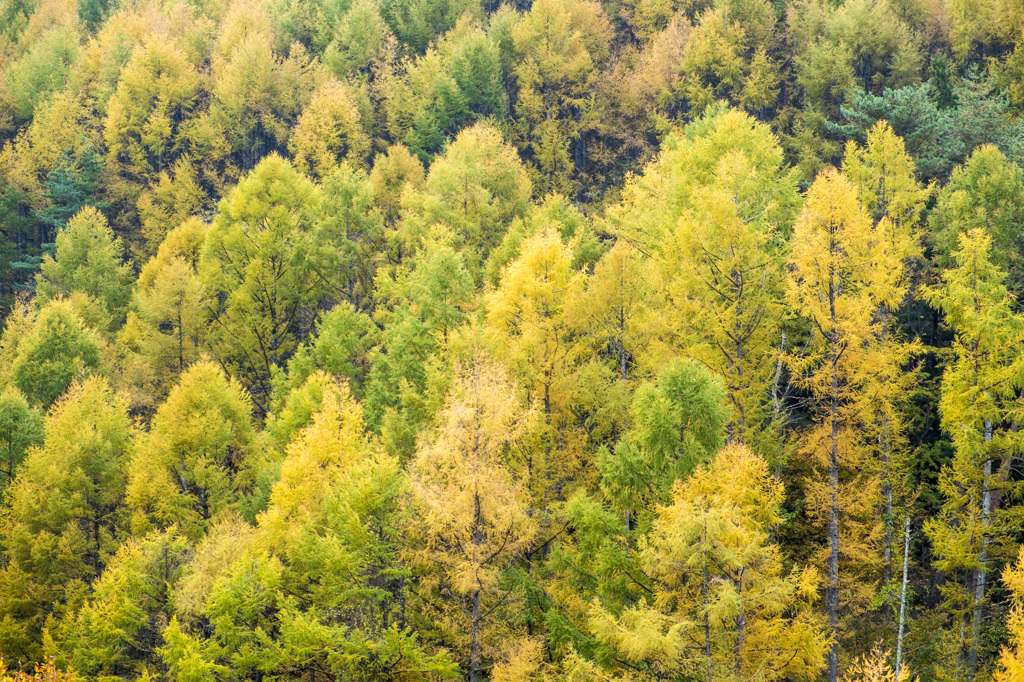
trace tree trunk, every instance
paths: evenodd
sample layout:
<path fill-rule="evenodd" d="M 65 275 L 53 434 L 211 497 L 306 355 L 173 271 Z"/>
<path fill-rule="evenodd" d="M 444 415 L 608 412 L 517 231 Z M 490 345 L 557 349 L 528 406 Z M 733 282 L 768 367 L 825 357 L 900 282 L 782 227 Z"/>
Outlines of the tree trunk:
<path fill-rule="evenodd" d="M 704 644 L 706 663 L 706 678 L 707 682 L 714 682 L 713 675 L 709 612 L 709 583 L 708 568 L 707 545 L 707 510 L 705 508 L 703 548 L 704 558 L 702 572 L 702 587 L 704 606 L 703 628 L 704 630 Z"/>
<path fill-rule="evenodd" d="M 905 521 L 905 542 L 903 563 L 902 584 L 898 627 L 897 648 L 895 666 L 895 679 L 898 680 L 900 675 L 902 656 L 902 643 L 903 639 L 905 618 L 907 594 L 909 548 L 910 526 L 910 516 L 908 515 Z"/>
<path fill-rule="evenodd" d="M 838 365 L 840 352 L 836 329 L 837 325 L 836 300 L 838 294 L 833 274 L 830 278 L 829 287 L 830 320 L 832 324 L 830 343 L 831 357 L 831 377 L 829 411 L 831 426 L 828 475 L 831 500 L 828 527 L 828 538 L 830 545 L 830 552 L 825 600 L 832 638 L 829 655 L 829 682 L 837 682 L 839 642 L 838 614 L 839 566 L 839 371 Z"/>
<path fill-rule="evenodd" d="M 987 559 L 987 548 L 989 543 L 988 528 L 990 523 L 991 501 L 990 481 L 992 464 L 992 460 L 986 447 L 983 469 L 982 494 L 982 521 L 984 529 L 981 539 L 981 548 L 978 558 L 978 567 L 976 571 L 973 600 L 974 606 L 971 641 L 968 662 L 971 669 L 975 671 L 978 661 L 978 652 L 983 615 L 984 598 L 987 574 L 985 563 Z M 985 438 L 986 446 L 990 443 L 992 438 L 992 421 L 987 421 L 985 427 Z"/>
<path fill-rule="evenodd" d="M 832 414 L 831 437 L 828 472 L 831 497 L 831 506 L 828 527 L 828 534 L 830 546 L 830 553 L 828 565 L 828 585 L 826 589 L 826 606 L 832 638 L 829 656 L 829 682 L 837 682 L 839 645 L 838 640 L 838 600 L 839 578 L 839 478 L 838 455 L 838 422 L 837 377 L 833 370 L 832 388 L 833 392 L 830 408 Z"/>
<path fill-rule="evenodd" d="M 742 653 L 746 638 L 747 621 L 744 607 L 741 605 L 739 614 L 735 617 L 735 623 L 737 631 L 736 639 L 734 647 L 734 668 L 735 676 L 737 680 L 743 679 L 742 670 Z M 740 570 L 740 574 L 736 586 L 738 595 L 740 595 L 742 605 L 742 597 L 744 590 L 744 584 L 745 567 Z"/>
<path fill-rule="evenodd" d="M 471 627 L 470 675 L 469 682 L 479 682 L 480 654 L 479 638 L 480 622 L 481 593 L 479 589 L 473 593 L 473 603 Z"/>
<path fill-rule="evenodd" d="M 888 584 L 892 577 L 892 551 L 893 529 L 893 494 L 891 472 L 891 455 L 887 436 L 888 424 L 888 418 L 884 419 L 883 433 L 878 437 L 881 442 L 885 472 L 885 479 L 883 487 L 883 492 L 885 503 L 884 516 L 884 526 L 885 530 L 883 555 L 884 583 Z"/>

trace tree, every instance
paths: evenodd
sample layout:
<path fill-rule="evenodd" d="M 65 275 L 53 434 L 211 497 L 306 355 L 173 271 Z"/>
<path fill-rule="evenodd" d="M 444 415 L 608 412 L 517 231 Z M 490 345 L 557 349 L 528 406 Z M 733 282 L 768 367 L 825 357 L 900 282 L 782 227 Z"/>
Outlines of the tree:
<path fill-rule="evenodd" d="M 936 568 L 961 578 L 964 582 L 949 581 L 942 590 L 953 619 L 957 670 L 969 675 L 977 671 L 983 646 L 982 631 L 988 588 L 988 575 L 1017 548 L 1009 532 L 1018 522 L 1018 511 L 1001 503 L 1015 490 L 1010 473 L 1012 459 L 1022 446 L 1016 423 L 1020 409 L 1019 348 L 1022 329 L 1020 318 L 1013 312 L 1005 283 L 1005 272 L 992 261 L 992 238 L 982 229 L 977 228 L 960 235 L 959 249 L 952 254 L 955 266 L 943 271 L 939 285 L 927 292 L 929 302 L 944 313 L 948 324 L 956 334 L 951 359 L 944 372 L 939 410 L 943 429 L 952 441 L 954 456 L 943 470 L 938 484 L 944 496 L 938 516 L 925 525 L 937 554 Z"/>
<path fill-rule="evenodd" d="M 9 671 L 5 662 L 0 659 L 0 680 L 4 680 L 4 682 L 70 682 L 73 678 L 72 673 L 67 672 L 63 672 L 57 669 L 52 660 L 47 660 L 40 664 L 35 665 L 33 673 L 30 674 L 25 672 L 16 670 L 12 672 Z"/>
<path fill-rule="evenodd" d="M 611 214 L 621 236 L 649 256 L 659 294 L 653 342 L 646 347 L 643 362 L 655 368 L 682 351 L 725 379 L 732 409 L 730 439 L 748 443 L 760 453 L 776 459 L 780 454 L 777 440 L 781 417 L 774 399 L 784 315 L 784 266 L 797 200 L 795 173 L 784 168 L 782 150 L 769 129 L 741 112 L 720 107 L 707 110 L 704 116 L 667 141 L 659 157 L 646 168 L 643 177 L 626 185 L 624 205 Z"/>
<path fill-rule="evenodd" d="M 1024 608 L 1024 552 L 1020 552 L 1016 564 L 1007 567 L 1003 574 L 1003 581 L 1011 593 L 1012 603 L 1010 615 L 1008 621 L 1008 629 L 1010 633 L 1010 641 L 1001 651 L 998 670 L 995 679 L 999 682 L 1011 682 L 1024 674 Z"/>
<path fill-rule="evenodd" d="M 501 605 L 499 580 L 503 568 L 529 548 L 536 533 L 536 522 L 529 516 L 526 487 L 510 471 L 508 450 L 523 435 L 531 417 L 518 400 L 515 387 L 500 366 L 478 357 L 472 367 L 460 370 L 439 418 L 439 427 L 422 443 L 411 469 L 414 500 L 419 510 L 412 531 L 421 543 L 415 551 L 417 559 L 433 567 L 434 573 L 427 576 L 428 586 L 456 601 L 455 611 L 446 617 L 458 619 L 460 630 L 469 632 L 467 671 L 470 682 L 479 682 L 482 672 L 487 614 Z"/>
<path fill-rule="evenodd" d="M 0 494 L 14 483 L 16 474 L 31 447 L 41 444 L 43 440 L 43 415 L 31 406 L 19 390 L 9 385 L 0 395 L 0 465 L 6 478 L 0 488 Z"/>
<path fill-rule="evenodd" d="M 381 15 L 381 6 L 373 0 L 355 0 L 333 28 L 333 38 L 324 51 L 322 60 L 338 78 L 345 78 L 351 73 L 367 69 L 378 56 L 386 39 L 393 36 Z"/>
<path fill-rule="evenodd" d="M 361 308 L 368 308 L 372 296 L 377 268 L 386 257 L 388 247 L 381 213 L 374 196 L 372 182 L 360 165 L 352 165 L 343 160 L 328 176 L 324 177 L 321 186 L 322 198 L 315 228 L 318 242 L 332 245 L 334 249 L 329 252 L 331 258 L 325 267 L 337 273 L 336 292 L 350 303 Z"/>
<path fill-rule="evenodd" d="M 246 495 L 255 484 L 254 433 L 251 421 L 251 404 L 240 385 L 227 379 L 220 368 L 207 360 L 190 366 L 155 414 L 149 434 L 141 439 L 134 451 L 130 466 L 126 502 L 132 510 L 132 530 L 139 535 L 176 526 L 184 537 L 195 541 L 217 520 L 232 511 L 240 511 Z"/>
<path fill-rule="evenodd" d="M 90 111 L 80 95 L 65 89 L 54 94 L 42 102 L 34 113 L 31 123 L 18 135 L 5 155 L 6 159 L 5 182 L 24 193 L 20 201 L 27 201 L 35 211 L 46 214 L 51 207 L 45 196 L 48 190 L 46 184 L 49 174 L 61 166 L 61 157 L 66 154 L 76 161 L 86 160 L 88 146 L 98 143 L 93 130 L 94 123 Z M 45 242 L 41 233 L 39 242 Z"/>
<path fill-rule="evenodd" d="M 73 27 L 57 25 L 51 28 L 29 45 L 27 50 L 8 69 L 7 78 L 10 95 L 18 115 L 23 119 L 31 118 L 35 110 L 49 94 L 63 90 L 70 77 L 72 68 L 79 59 L 79 38 Z"/>
<path fill-rule="evenodd" d="M 797 179 L 794 173 L 785 169 L 783 152 L 769 128 L 740 111 L 717 105 L 679 131 L 672 131 L 666 138 L 659 155 L 645 167 L 643 173 L 624 184 L 622 204 L 609 211 L 612 227 L 648 255 L 666 248 L 671 243 L 674 228 L 686 210 L 699 211 L 701 207 L 694 197 L 695 193 L 710 188 L 733 192 L 745 212 L 757 217 L 750 229 L 779 234 L 775 239 L 787 237 L 800 203 L 796 190 Z"/>
<path fill-rule="evenodd" d="M 879 528 L 872 510 L 878 508 L 879 485 L 877 476 L 866 460 L 864 444 L 858 433 L 867 418 L 864 396 L 860 391 L 867 366 L 864 353 L 869 339 L 878 337 L 874 277 L 885 277 L 902 266 L 877 236 L 857 197 L 856 189 L 835 169 L 825 169 L 808 192 L 807 201 L 795 225 L 790 263 L 792 270 L 787 293 L 790 304 L 813 325 L 807 355 L 790 355 L 788 359 L 799 385 L 808 390 L 814 402 L 816 423 L 803 438 L 802 448 L 824 475 L 813 484 L 807 498 L 812 518 L 826 527 L 828 547 L 825 604 L 830 623 L 832 641 L 829 659 L 829 680 L 837 680 L 840 642 L 840 561 L 853 578 L 843 582 L 843 610 L 848 618 L 865 607 L 873 585 L 868 581 L 877 560 L 872 555 Z"/>
<path fill-rule="evenodd" d="M 375 204 L 379 209 L 386 224 L 393 225 L 399 219 L 402 208 L 402 199 L 408 187 L 410 191 L 421 190 L 425 177 L 423 164 L 411 154 L 407 147 L 397 142 L 374 158 L 373 167 L 368 178 L 371 195 Z"/>
<path fill-rule="evenodd" d="M 128 345 L 136 333 L 138 351 L 153 372 L 158 386 L 167 386 L 201 355 L 207 330 L 205 314 L 209 304 L 205 290 L 196 269 L 209 226 L 193 217 L 170 232 L 160 246 L 156 255 L 141 269 L 127 324 L 118 337 L 119 345 Z"/>
<path fill-rule="evenodd" d="M 133 430 L 123 397 L 115 394 L 101 377 L 90 377 L 75 386 L 47 414 L 45 426 L 46 436 L 42 447 L 31 450 L 14 485 L 7 492 L 7 503 L 0 517 L 0 538 L 6 551 L 6 561 L 0 574 L 0 611 L 4 612 L 1 647 L 5 653 L 38 660 L 42 631 L 48 615 L 62 612 L 99 576 L 118 547 L 118 536 L 123 528 L 124 469 Z"/>
<path fill-rule="evenodd" d="M 381 305 L 376 315 L 382 327 L 379 347 L 371 352 L 365 402 L 368 420 L 373 427 L 380 430 L 389 453 L 410 456 L 414 450 L 418 432 L 437 408 L 427 399 L 439 372 L 448 370 L 449 347 L 457 329 L 468 319 L 474 288 L 464 258 L 446 242 L 429 242 L 406 266 L 396 271 L 394 279 L 379 277 L 377 295 Z"/>
<path fill-rule="evenodd" d="M 849 667 L 842 677 L 843 682 L 909 682 L 909 671 L 904 667 L 898 674 L 889 666 L 888 659 L 891 652 L 882 650 L 877 644 L 868 654 L 858 657 Z"/>
<path fill-rule="evenodd" d="M 692 360 L 677 360 L 662 366 L 655 382 L 645 382 L 635 392 L 630 414 L 632 426 L 612 452 L 603 451 L 599 461 L 602 489 L 615 508 L 626 515 L 627 530 L 638 527 L 645 535 L 649 530 L 653 515 L 657 507 L 668 503 L 673 484 L 688 477 L 691 473 L 710 459 L 723 443 L 722 435 L 728 419 L 725 390 L 720 380 Z"/>
<path fill-rule="evenodd" d="M 591 626 L 600 639 L 616 647 L 630 664 L 663 670 L 675 676 L 705 680 L 747 680 L 816 679 L 828 648 L 827 630 L 812 608 L 818 593 L 818 576 L 814 569 L 795 570 L 786 574 L 781 549 L 769 540 L 772 527 L 781 521 L 783 486 L 772 478 L 767 462 L 742 446 L 727 446 L 689 479 L 676 481 L 670 505 L 660 507 L 649 542 L 643 550 L 640 564 L 653 579 L 655 593 L 619 613 L 609 613 L 596 601 L 591 608 Z"/>
<path fill-rule="evenodd" d="M 65 150 L 59 158 L 56 166 L 47 173 L 45 184 L 46 190 L 43 195 L 50 206 L 36 213 L 37 217 L 52 228 L 54 237 L 67 225 L 68 221 L 88 205 L 103 209 L 104 203 L 96 200 L 97 180 L 102 168 L 102 161 L 93 149 L 91 143 L 83 141 L 82 149 L 75 154 L 70 150 Z"/>
<path fill-rule="evenodd" d="M 872 296 L 877 306 L 878 337 L 869 349 L 867 379 L 864 390 L 870 397 L 878 461 L 881 465 L 882 491 L 885 506 L 881 511 L 885 531 L 883 549 L 884 579 L 887 583 L 892 576 L 893 519 L 903 514 L 896 514 L 897 508 L 908 502 L 909 493 L 902 481 L 908 464 L 905 440 L 907 397 L 913 392 L 916 381 L 915 373 L 905 371 L 920 346 L 902 339 L 896 317 L 906 305 L 913 269 L 922 256 L 919 221 L 931 192 L 916 182 L 914 165 L 901 140 L 885 122 L 879 122 L 868 132 L 866 146 L 859 147 L 851 141 L 847 145 L 843 169 L 845 175 L 858 189 L 862 204 L 872 217 L 875 230 L 884 241 L 888 257 L 898 263 L 889 273 L 879 273 Z"/>
<path fill-rule="evenodd" d="M 485 281 L 496 287 L 499 283 L 503 270 L 521 255 L 523 244 L 544 231 L 557 232 L 562 241 L 572 251 L 572 268 L 590 271 L 605 253 L 608 245 L 601 240 L 605 235 L 601 233 L 589 216 L 576 204 L 561 194 L 552 194 L 533 204 L 521 219 L 515 219 L 504 234 L 498 247 L 491 251 L 484 269 Z"/>
<path fill-rule="evenodd" d="M 154 35 L 149 37 L 139 49 L 135 50 L 123 70 L 115 93 L 108 103 L 103 127 L 110 162 L 124 175 L 139 183 L 153 182 L 178 157 L 185 152 L 184 125 L 192 115 L 202 93 L 200 76 L 185 54 L 169 36 Z"/>
<path fill-rule="evenodd" d="M 188 542 L 181 536 L 172 532 L 151 534 L 139 539 L 128 539 L 119 548 L 95 584 L 91 595 L 79 611 L 62 623 L 54 634 L 61 657 L 79 674 L 117 676 L 143 673 L 148 667 L 158 663 L 157 648 L 162 642 L 161 633 L 171 618 L 170 589 L 180 575 L 188 554 Z"/>
<path fill-rule="evenodd" d="M 487 124 L 477 124 L 462 131 L 446 150 L 444 155 L 431 164 L 422 192 L 411 196 L 404 202 L 406 210 L 401 230 L 410 250 L 416 248 L 431 225 L 442 224 L 450 230 L 470 270 L 476 279 L 490 251 L 496 247 L 513 219 L 524 215 L 533 189 L 527 173 L 514 148 L 506 144 L 497 130 Z"/>
<path fill-rule="evenodd" d="M 487 323 L 512 372 L 517 376 L 530 397 L 538 402 L 540 414 L 528 451 L 526 472 L 537 503 L 544 506 L 556 499 L 567 499 L 570 488 L 587 467 L 588 452 L 584 445 L 585 436 L 574 422 L 573 403 L 578 367 L 584 348 L 578 337 L 578 323 L 571 305 L 585 285 L 584 275 L 572 268 L 572 254 L 557 232 L 549 228 L 523 243 L 520 257 L 504 269 L 499 287 L 487 297 Z"/>
<path fill-rule="evenodd" d="M 631 369 L 635 369 L 643 349 L 655 333 L 652 275 L 651 269 L 638 250 L 624 239 L 619 239 L 595 266 L 579 305 L 579 313 L 591 323 L 595 339 L 607 352 L 622 384 L 624 405 L 627 379 Z"/>
<path fill-rule="evenodd" d="M 515 108 L 517 138 L 522 149 L 528 150 L 535 164 L 534 180 L 542 194 L 557 192 L 573 197 L 577 173 L 587 172 L 587 135 L 596 105 L 592 96 L 597 70 L 609 56 L 612 28 L 599 3 L 586 0 L 541 0 L 532 4 L 529 12 L 512 30 L 517 59 L 514 70 L 519 90 Z"/>
<path fill-rule="evenodd" d="M 752 112 L 762 112 L 774 106 L 778 95 L 779 68 L 772 57 L 776 49 L 776 11 L 767 0 L 749 0 L 744 2 L 729 2 L 701 14 L 689 38 L 685 55 L 679 67 L 678 96 L 687 98 L 695 114 L 700 114 L 716 101 L 723 100 Z"/>
<path fill-rule="evenodd" d="M 33 405 L 47 409 L 76 382 L 102 370 L 101 355 L 101 341 L 92 330 L 88 329 L 74 310 L 69 301 L 51 301 L 39 313 L 26 337 L 21 339 L 11 365 L 10 375 L 11 381 Z"/>
<path fill-rule="evenodd" d="M 213 202 L 208 193 L 209 182 L 204 180 L 202 166 L 185 155 L 166 165 L 167 169 L 159 173 L 158 178 L 135 200 L 139 216 L 140 231 L 145 240 L 145 245 L 132 244 L 137 256 L 153 256 L 169 232 L 192 217 L 212 213 Z"/>
<path fill-rule="evenodd" d="M 505 113 L 505 94 L 502 88 L 502 70 L 500 50 L 479 24 L 467 15 L 460 19 L 457 25 L 442 37 L 435 48 L 428 48 L 425 54 L 410 64 L 403 78 L 395 80 L 393 88 L 387 97 L 388 113 L 388 127 L 393 137 L 400 139 L 423 160 L 430 161 L 445 148 L 454 135 L 472 123 L 490 117 L 502 118 Z"/>
<path fill-rule="evenodd" d="M 955 264 L 953 254 L 958 248 L 960 235 L 975 229 L 984 229 L 993 243 L 992 256 L 1009 277 L 1008 285 L 1016 292 L 1024 283 L 1024 276 L 1019 255 L 1024 245 L 1020 241 L 1019 231 L 1016 227 L 1024 217 L 1024 175 L 1019 168 L 994 146 L 986 145 L 975 150 L 965 164 L 954 169 L 948 183 L 938 192 L 936 206 L 929 216 L 932 241 L 940 266 L 951 267 Z"/>
<path fill-rule="evenodd" d="M 114 331 L 122 324 L 130 298 L 134 279 L 130 264 L 123 261 L 123 247 L 110 228 L 105 217 L 94 208 L 86 207 L 76 215 L 57 236 L 55 256 L 45 255 L 36 278 L 38 295 L 42 303 L 77 292 L 82 292 L 99 301 L 109 319 L 104 331 Z"/>
<path fill-rule="evenodd" d="M 955 166 L 962 163 L 979 146 L 991 144 L 1019 162 L 1021 155 L 1019 144 L 1021 125 L 1007 114 L 1007 102 L 991 81 L 978 81 L 968 78 L 954 89 L 955 106 L 941 108 L 931 97 L 929 84 L 882 90 L 880 95 L 855 90 L 849 105 L 840 108 L 846 123 L 838 124 L 827 122 L 825 127 L 850 139 L 864 141 L 867 131 L 880 120 L 886 120 L 906 142 L 907 149 L 914 158 L 919 175 L 925 179 L 946 178 Z"/>
<path fill-rule="evenodd" d="M 289 133 L 303 107 L 307 104 L 322 81 L 323 69 L 300 43 L 293 43 L 286 59 L 274 51 L 272 25 L 262 9 L 235 2 L 222 24 L 213 66 L 212 100 L 210 107 L 210 122 L 227 141 L 234 163 L 243 171 L 253 169 L 266 154 L 286 151 Z"/>
<path fill-rule="evenodd" d="M 218 357 L 233 369 L 253 393 L 258 410 L 265 411 L 271 392 L 272 367 L 283 365 L 310 331 L 315 308 L 331 293 L 334 274 L 323 267 L 325 251 L 331 246 L 315 240 L 313 229 L 319 196 L 317 188 L 281 157 L 270 154 L 225 198 L 208 232 L 199 267 L 201 281 L 212 303 L 209 311 L 211 344 Z"/>
<path fill-rule="evenodd" d="M 294 391 L 317 371 L 321 370 L 329 375 L 348 380 L 355 395 L 360 396 L 369 366 L 369 354 L 379 331 L 370 318 L 347 303 L 341 303 L 321 315 L 317 323 L 315 339 L 303 344 L 289 362 L 287 374 L 275 378 L 275 413 L 281 404 L 286 390 Z"/>
<path fill-rule="evenodd" d="M 296 167 L 308 175 L 316 177 L 326 177 L 336 168 L 339 160 L 344 159 L 357 168 L 362 166 L 370 151 L 370 137 L 364 129 L 361 112 L 358 107 L 351 87 L 333 79 L 321 85 L 299 118 L 291 134 L 288 145 Z"/>
<path fill-rule="evenodd" d="M 427 49 L 428 45 L 455 25 L 459 18 L 468 13 L 472 16 L 480 14 L 482 8 L 480 0 L 393 0 L 381 6 L 381 13 L 391 29 L 402 43 L 406 44 L 415 53 L 421 53 Z"/>

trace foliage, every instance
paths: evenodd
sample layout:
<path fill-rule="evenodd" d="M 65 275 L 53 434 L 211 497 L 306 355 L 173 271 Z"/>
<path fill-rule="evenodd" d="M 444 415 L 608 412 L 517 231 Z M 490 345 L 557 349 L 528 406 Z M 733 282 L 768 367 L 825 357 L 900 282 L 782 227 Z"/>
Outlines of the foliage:
<path fill-rule="evenodd" d="M 1024 11 L 1011 0 L 486 0 L 132 0 L 0 0 L 0 653 L 4 677 L 89 680 L 468 680 L 483 682 L 842 679 L 963 681 L 1018 678 L 1021 518 L 1022 327 L 1024 187 Z"/>

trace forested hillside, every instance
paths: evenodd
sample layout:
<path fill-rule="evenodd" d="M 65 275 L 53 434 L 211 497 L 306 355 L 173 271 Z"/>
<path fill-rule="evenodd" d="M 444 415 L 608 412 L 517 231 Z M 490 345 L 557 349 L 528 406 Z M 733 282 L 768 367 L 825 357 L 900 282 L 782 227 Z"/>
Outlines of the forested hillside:
<path fill-rule="evenodd" d="M 0 681 L 398 681 L 541 682 L 1024 681 L 1024 123 L 1024 6 L 1015 0 L 391 0 L 0 0 Z"/>

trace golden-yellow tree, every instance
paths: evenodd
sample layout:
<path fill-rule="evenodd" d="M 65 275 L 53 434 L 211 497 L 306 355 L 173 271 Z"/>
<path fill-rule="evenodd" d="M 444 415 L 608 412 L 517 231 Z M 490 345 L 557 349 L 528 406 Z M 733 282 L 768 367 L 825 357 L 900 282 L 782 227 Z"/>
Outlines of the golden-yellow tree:
<path fill-rule="evenodd" d="M 906 150 L 904 142 L 885 121 L 880 121 L 868 131 L 865 146 L 851 142 L 847 145 L 843 168 L 844 174 L 857 189 L 862 205 L 872 219 L 876 236 L 885 247 L 888 270 L 876 269 L 872 295 L 876 308 L 877 337 L 867 350 L 865 392 L 875 416 L 865 426 L 870 433 L 880 468 L 883 502 L 880 513 L 884 526 L 882 556 L 884 581 L 888 582 L 892 576 L 894 520 L 897 511 L 905 509 L 910 500 L 906 482 L 908 459 L 906 439 L 906 409 L 917 380 L 916 373 L 908 370 L 914 355 L 920 352 L 919 344 L 907 342 L 900 334 L 897 316 L 908 299 L 913 268 L 922 256 L 919 223 L 932 188 L 921 186 L 916 179 L 914 162 Z"/>
<path fill-rule="evenodd" d="M 674 678 L 722 682 L 816 679 L 827 652 L 828 631 L 813 605 L 819 593 L 819 576 L 814 569 L 786 571 L 781 549 L 771 541 L 771 529 L 781 522 L 783 484 L 773 478 L 767 462 L 740 444 L 722 449 L 711 463 L 675 485 L 671 504 L 661 508 L 639 562 L 655 587 L 650 597 L 614 616 L 595 602 L 591 612 L 591 626 L 599 638 L 615 647 L 626 661 L 670 673 Z"/>
<path fill-rule="evenodd" d="M 1008 643 L 1002 650 L 999 662 L 999 669 L 995 675 L 996 682 L 1013 682 L 1024 678 L 1024 551 L 1020 551 L 1015 564 L 1007 568 L 1003 574 L 1003 581 L 1011 593 L 1012 604 L 1010 613 L 1007 623 L 1010 637 Z"/>
<path fill-rule="evenodd" d="M 880 288 L 877 278 L 901 268 L 901 262 L 878 237 L 871 220 L 861 206 L 855 187 L 837 170 L 829 168 L 821 172 L 808 192 L 806 204 L 795 224 L 790 262 L 789 303 L 812 324 L 805 354 L 791 354 L 787 359 L 799 385 L 810 393 L 815 423 L 802 438 L 802 450 L 818 473 L 808 488 L 808 511 L 812 522 L 825 528 L 827 543 L 824 563 L 828 566 L 825 604 L 833 637 L 829 660 L 829 680 L 837 680 L 840 639 L 839 606 L 850 623 L 865 609 L 874 590 L 881 527 L 876 511 L 881 498 L 879 478 L 863 436 L 863 425 L 871 423 L 870 401 L 864 391 L 870 369 L 867 351 L 880 332 L 876 311 Z M 849 578 L 840 581 L 840 564 Z"/>
<path fill-rule="evenodd" d="M 733 440 L 746 442 L 765 454 L 778 449 L 778 414 L 771 396 L 782 342 L 781 325 L 784 319 L 785 262 L 791 225 L 798 202 L 795 175 L 784 167 L 782 149 L 770 129 L 740 111 L 717 107 L 667 140 L 659 157 L 645 169 L 643 177 L 627 184 L 624 205 L 610 211 L 611 221 L 623 237 L 652 257 L 655 286 L 664 297 L 654 318 L 661 321 L 656 339 L 643 353 L 655 368 L 679 353 L 689 355 L 725 379 L 733 410 L 730 434 Z"/>
<path fill-rule="evenodd" d="M 573 423 L 573 401 L 579 363 L 584 347 L 580 340 L 572 303 L 584 286 L 584 276 L 572 268 L 573 253 L 556 231 L 548 229 L 523 243 L 519 257 L 504 270 L 499 286 L 487 299 L 487 322 L 514 375 L 519 379 L 531 400 L 536 400 L 540 410 L 540 418 L 524 447 L 527 452 L 527 474 L 536 499 L 542 503 L 566 497 L 566 487 L 578 480 L 578 476 L 585 468 L 584 436 Z"/>
<path fill-rule="evenodd" d="M 478 356 L 471 367 L 461 368 L 434 431 L 425 437 L 410 471 L 415 509 L 411 531 L 419 542 L 414 557 L 432 570 L 425 578 L 427 586 L 451 606 L 434 617 L 468 652 L 466 667 L 470 682 L 481 680 L 485 648 L 490 641 L 484 630 L 496 620 L 495 613 L 512 594 L 498 583 L 505 568 L 530 548 L 538 528 L 530 509 L 528 489 L 510 464 L 510 450 L 527 430 L 532 416 L 518 397 L 518 389 L 500 365 Z"/>
<path fill-rule="evenodd" d="M 952 621 L 950 632 L 955 660 L 947 663 L 961 677 L 972 677 L 976 671 L 983 645 L 982 628 L 988 601 L 988 576 L 1017 551 L 1013 533 L 1020 523 L 1020 509 L 1006 503 L 1016 487 L 1010 470 L 1024 443 L 1017 427 L 1021 417 L 1022 359 L 1020 352 L 1024 322 L 1012 309 L 1013 302 L 1005 283 L 1006 273 L 993 262 L 992 239 L 984 229 L 973 229 L 959 237 L 959 249 L 952 254 L 956 265 L 943 271 L 940 282 L 926 293 L 930 303 L 945 314 L 947 323 L 955 334 L 951 357 L 944 372 L 939 410 L 942 426 L 952 441 L 954 456 L 941 472 L 939 486 L 944 498 L 940 511 L 926 526 L 937 559 L 936 567 L 950 575 L 942 589 Z"/>

